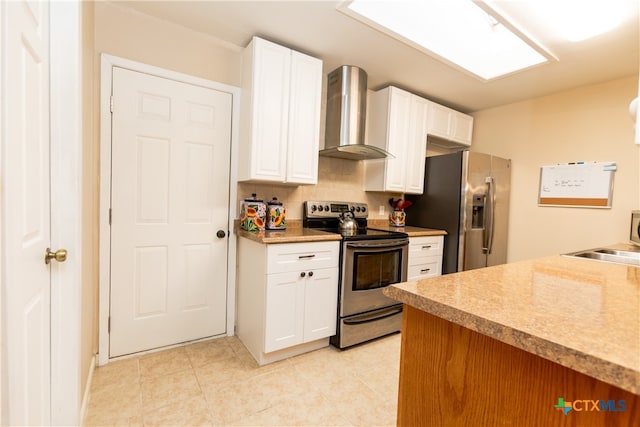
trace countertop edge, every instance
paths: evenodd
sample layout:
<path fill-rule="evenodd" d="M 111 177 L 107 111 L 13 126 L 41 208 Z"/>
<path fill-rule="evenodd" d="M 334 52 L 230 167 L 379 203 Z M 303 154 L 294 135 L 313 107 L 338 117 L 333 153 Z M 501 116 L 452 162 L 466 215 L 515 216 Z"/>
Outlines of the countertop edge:
<path fill-rule="evenodd" d="M 242 237 L 259 243 L 266 244 L 296 243 L 313 242 L 334 241 L 338 241 L 342 240 L 342 236 L 338 234 L 319 231 L 301 233 L 286 233 L 286 231 L 275 231 L 253 232 L 237 229 L 236 233 L 238 237 Z"/>
<path fill-rule="evenodd" d="M 302 220 L 287 220 L 287 229 L 281 230 L 272 230 L 250 231 L 245 230 L 240 227 L 239 219 L 234 221 L 234 228 L 235 234 L 239 237 L 244 237 L 259 243 L 266 244 L 299 243 L 309 242 L 338 241 L 343 240 L 340 234 L 303 227 Z M 403 232 L 410 237 L 437 236 L 443 236 L 448 233 L 444 230 L 434 229 L 411 226 L 400 227 L 390 226 L 388 220 L 373 219 L 375 220 L 369 220 L 368 228 L 388 231 Z"/>
<path fill-rule="evenodd" d="M 404 230 L 404 231 L 399 229 L 398 231 L 407 233 L 410 237 L 420 237 L 439 236 L 443 236 L 447 235 L 447 232 L 442 230 L 432 230 L 418 231 Z"/>
<path fill-rule="evenodd" d="M 369 228 L 389 231 L 400 232 L 404 232 L 410 237 L 439 236 L 444 236 L 448 234 L 445 230 L 426 228 L 421 227 L 411 226 L 398 227 L 389 225 L 388 220 L 381 220 L 375 219 L 373 220 L 369 220 L 368 225 Z"/>
<path fill-rule="evenodd" d="M 640 372 L 600 358 L 592 356 L 570 348 L 490 320 L 416 294 L 410 291 L 392 285 L 384 289 L 385 295 L 410 306 L 502 342 L 589 376 L 640 396 Z"/>

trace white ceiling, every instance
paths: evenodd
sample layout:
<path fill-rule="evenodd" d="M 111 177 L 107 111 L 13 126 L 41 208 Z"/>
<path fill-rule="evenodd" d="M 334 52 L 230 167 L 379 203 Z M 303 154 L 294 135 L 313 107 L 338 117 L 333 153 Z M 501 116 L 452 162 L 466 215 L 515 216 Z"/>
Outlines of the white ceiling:
<path fill-rule="evenodd" d="M 470 112 L 540 96 L 576 87 L 639 74 L 639 9 L 637 0 L 626 0 L 633 4 L 633 14 L 615 31 L 582 42 L 574 43 L 560 41 L 544 28 L 535 28 L 526 22 L 526 14 L 518 7 L 523 1 L 500 2 L 501 6 L 557 57 L 560 61 L 543 65 L 490 82 L 485 82 L 449 66 L 337 11 L 340 1 L 254 1 L 237 0 L 229 1 L 118 1 L 119 5 L 133 8 L 143 13 L 182 25 L 242 47 L 247 45 L 253 35 L 257 35 L 323 59 L 326 73 L 344 64 L 357 65 L 368 73 L 368 87 L 373 90 L 393 84 L 465 112 Z"/>

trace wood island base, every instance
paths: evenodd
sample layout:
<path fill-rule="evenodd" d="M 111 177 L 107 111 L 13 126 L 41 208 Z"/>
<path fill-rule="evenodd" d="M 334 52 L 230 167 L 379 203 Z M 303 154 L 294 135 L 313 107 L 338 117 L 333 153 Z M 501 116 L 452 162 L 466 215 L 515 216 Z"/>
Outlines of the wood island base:
<path fill-rule="evenodd" d="M 403 318 L 397 426 L 404 426 L 613 426 L 640 426 L 640 396 L 631 393 L 474 331 L 427 313 L 405 304 Z M 555 408 L 560 397 L 575 407 L 566 414 Z M 596 401 L 606 401 L 605 406 Z"/>

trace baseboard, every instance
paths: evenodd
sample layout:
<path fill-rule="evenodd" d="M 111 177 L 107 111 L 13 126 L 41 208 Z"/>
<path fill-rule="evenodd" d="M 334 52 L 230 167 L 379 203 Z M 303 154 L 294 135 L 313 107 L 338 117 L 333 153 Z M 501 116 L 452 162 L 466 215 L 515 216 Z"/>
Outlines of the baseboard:
<path fill-rule="evenodd" d="M 85 385 L 82 402 L 80 410 L 80 416 L 81 424 L 79 425 L 84 425 L 89 402 L 90 392 L 93 376 L 97 362 L 98 355 L 96 353 L 95 357 L 91 357 L 91 363 L 89 367 L 89 372 L 87 377 L 87 381 Z"/>

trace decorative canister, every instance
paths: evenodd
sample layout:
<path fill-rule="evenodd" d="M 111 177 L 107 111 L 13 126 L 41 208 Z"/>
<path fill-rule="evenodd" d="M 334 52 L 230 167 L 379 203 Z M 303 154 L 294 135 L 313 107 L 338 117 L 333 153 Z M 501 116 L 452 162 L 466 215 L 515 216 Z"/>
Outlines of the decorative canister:
<path fill-rule="evenodd" d="M 406 217 L 404 210 L 398 209 L 396 209 L 391 212 L 389 216 L 389 222 L 391 226 L 402 227 L 405 225 L 405 215 Z"/>
<path fill-rule="evenodd" d="M 270 230 L 282 230 L 286 229 L 285 224 L 286 211 L 282 203 L 278 201 L 277 197 L 273 197 L 271 201 L 267 204 L 267 213 L 266 228 Z"/>
<path fill-rule="evenodd" d="M 241 228 L 248 231 L 261 231 L 265 229 L 266 215 L 266 205 L 263 201 L 256 198 L 256 194 L 254 193 L 251 198 L 248 198 L 243 201 L 241 206 L 240 221 Z"/>

